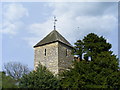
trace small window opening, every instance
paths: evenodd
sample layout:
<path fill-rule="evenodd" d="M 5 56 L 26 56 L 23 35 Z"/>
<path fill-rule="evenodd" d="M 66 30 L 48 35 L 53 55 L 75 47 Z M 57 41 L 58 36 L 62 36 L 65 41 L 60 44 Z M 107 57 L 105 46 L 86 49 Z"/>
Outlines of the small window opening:
<path fill-rule="evenodd" d="M 46 55 L 46 48 L 45 50 L 45 57 Z"/>
<path fill-rule="evenodd" d="M 66 48 L 66 55 L 67 57 L 67 53 L 68 53 Z"/>

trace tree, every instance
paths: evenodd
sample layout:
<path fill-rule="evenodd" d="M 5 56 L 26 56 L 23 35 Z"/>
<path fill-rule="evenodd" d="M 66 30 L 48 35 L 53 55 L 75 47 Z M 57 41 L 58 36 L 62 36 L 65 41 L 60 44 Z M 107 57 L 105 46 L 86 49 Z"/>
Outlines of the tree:
<path fill-rule="evenodd" d="M 18 62 L 9 62 L 4 65 L 4 66 L 6 74 L 7 74 L 13 78 L 16 79 L 20 79 L 24 74 L 28 74 L 29 72 L 29 70 L 27 66 L 22 64 Z"/>
<path fill-rule="evenodd" d="M 120 71 L 119 71 L 120 69 L 118 65 L 118 57 L 117 59 L 116 54 L 115 56 L 111 50 L 110 52 L 111 44 L 107 43 L 105 39 L 103 37 L 99 37 L 96 35 L 92 33 L 90 34 L 89 34 L 82 40 L 80 41 L 83 41 L 84 48 L 83 48 L 85 52 L 84 57 L 85 58 L 81 61 L 80 62 L 74 61 L 73 68 L 72 67 L 69 71 L 65 71 L 61 76 L 62 77 L 61 82 L 62 87 L 67 88 L 120 88 Z M 93 59 L 89 61 L 88 58 L 88 57 L 90 57 Z M 78 54 L 76 55 L 80 54 L 82 53 L 76 53 Z M 77 47 L 78 45 L 77 43 L 77 45 L 75 44 Z M 76 49 L 76 51 L 78 50 L 80 49 Z M 81 50 L 79 51 L 81 52 Z M 76 54 L 75 52 L 74 54 Z"/>
<path fill-rule="evenodd" d="M 84 52 L 84 48 L 83 50 L 84 47 L 83 42 L 81 40 L 77 40 L 76 44 L 75 42 L 74 45 L 75 43 L 74 52 L 73 50 L 74 55 L 77 55 L 80 59 L 81 61 L 82 59 L 82 55 Z"/>
<path fill-rule="evenodd" d="M 0 72 L 2 75 L 2 79 L 1 83 L 2 81 L 1 87 L 4 88 L 17 88 L 19 86 L 16 85 L 17 81 L 9 76 L 6 76 L 5 72 Z"/>
<path fill-rule="evenodd" d="M 93 33 L 88 34 L 87 36 L 85 36 L 83 40 L 77 40 L 76 44 L 75 42 L 74 51 L 74 55 L 78 55 L 78 58 L 79 56 L 81 61 L 83 58 L 87 61 L 88 61 L 90 57 L 91 60 L 93 60 L 93 56 L 95 56 L 100 53 L 104 51 L 109 51 L 111 47 L 111 44 L 109 43 L 107 43 L 106 39 L 102 36 L 100 36 L 100 37 Z"/>
<path fill-rule="evenodd" d="M 47 67 L 45 67 L 40 64 L 39 65 L 36 70 L 31 72 L 27 75 L 24 75 L 21 79 L 20 83 L 20 87 L 27 88 L 33 88 L 48 89 L 54 89 L 59 87 L 59 83 L 57 82 L 59 82 L 57 78 L 49 71 L 45 68 Z"/>
<path fill-rule="evenodd" d="M 98 54 L 94 62 L 94 64 L 96 67 L 95 66 L 94 71 L 98 72 L 97 73 L 97 75 L 101 76 L 101 80 L 102 79 L 100 83 L 100 84 L 104 84 L 105 85 L 109 88 L 120 88 L 119 84 L 120 86 L 120 76 L 119 78 L 120 74 L 119 68 L 120 69 L 118 65 L 119 65 L 119 59 L 115 57 L 117 56 L 111 53 L 113 52 L 104 51 L 106 52 L 100 52 L 102 53 Z M 97 83 L 99 83 L 98 81 Z"/>
<path fill-rule="evenodd" d="M 87 62 L 84 60 L 79 62 L 74 61 L 74 68 L 71 68 L 68 72 L 68 70 L 64 72 L 62 73 L 64 74 L 61 74 L 62 79 L 61 80 L 61 86 L 64 88 L 81 88 L 85 86 L 86 82 L 85 83 L 86 74 L 84 74 L 88 72 L 85 72 L 87 67 Z M 86 63 L 86 67 L 85 65 Z"/>
<path fill-rule="evenodd" d="M 88 61 L 84 60 L 79 62 L 75 61 L 74 62 L 74 68 L 71 68 L 70 70 L 63 73 L 61 83 L 62 87 L 67 88 L 120 88 L 120 81 L 119 83 L 120 79 L 120 71 L 117 69 L 119 69 L 118 64 L 118 60 L 113 54 L 112 57 L 109 53 L 105 52 L 100 54 L 99 55 L 96 59 L 95 61 Z"/>
<path fill-rule="evenodd" d="M 107 43 L 106 39 L 102 36 L 100 36 L 100 37 L 93 33 L 88 34 L 87 36 L 85 36 L 83 40 L 82 39 L 84 46 L 84 53 L 85 51 L 84 59 L 88 60 L 88 58 L 92 58 L 90 59 L 93 60 L 93 56 L 95 56 L 100 53 L 104 51 L 109 51 L 111 47 L 112 47 L 110 43 Z"/>

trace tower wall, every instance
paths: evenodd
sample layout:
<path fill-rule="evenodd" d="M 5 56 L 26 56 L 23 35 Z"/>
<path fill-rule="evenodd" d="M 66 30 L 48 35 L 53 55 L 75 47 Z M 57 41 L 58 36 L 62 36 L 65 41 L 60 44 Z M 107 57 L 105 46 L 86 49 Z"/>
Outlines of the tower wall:
<path fill-rule="evenodd" d="M 72 48 L 68 47 L 68 46 L 61 43 L 59 43 L 58 46 L 58 71 L 61 72 L 69 68 L 70 67 L 71 67 L 73 59 L 74 59 L 74 56 L 72 54 Z"/>
<path fill-rule="evenodd" d="M 41 46 L 35 48 L 35 50 L 34 54 L 35 52 L 34 56 L 35 54 L 34 58 L 35 56 L 34 61 L 34 68 L 36 68 L 39 62 L 44 66 L 46 66 L 48 70 L 50 70 L 52 73 L 57 74 L 58 72 L 58 42 L 56 42 L 54 43 L 48 44 Z M 46 50 L 46 56 L 45 53 L 45 48 Z"/>
<path fill-rule="evenodd" d="M 38 66 L 39 62 L 44 66 L 46 66 L 48 70 L 50 70 L 53 74 L 57 74 L 69 68 L 70 66 L 71 68 L 73 58 L 74 58 L 72 54 L 71 55 L 72 49 L 73 48 L 68 47 L 68 46 L 58 42 L 54 42 L 56 43 L 47 44 L 42 46 L 36 47 L 35 46 L 34 55 L 35 55 L 34 58 L 35 56 L 34 61 L 34 68 L 36 68 Z"/>

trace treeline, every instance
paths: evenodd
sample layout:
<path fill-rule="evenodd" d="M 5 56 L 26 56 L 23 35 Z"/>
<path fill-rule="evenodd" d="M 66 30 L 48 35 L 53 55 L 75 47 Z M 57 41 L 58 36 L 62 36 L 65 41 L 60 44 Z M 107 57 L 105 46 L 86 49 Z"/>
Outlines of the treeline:
<path fill-rule="evenodd" d="M 81 40 L 77 40 L 74 47 L 73 52 L 73 53 L 75 56 L 76 54 L 80 61 L 76 60 L 73 61 L 73 67 L 68 70 L 67 70 L 60 74 L 55 76 L 48 70 L 43 66 L 40 63 L 39 65 L 36 70 L 37 71 L 26 72 L 26 69 L 28 71 L 29 71 L 28 68 L 25 69 L 25 73 L 24 71 L 21 75 L 17 75 L 17 73 L 14 73 L 12 77 L 8 72 L 6 72 L 8 76 L 5 77 L 9 77 L 16 81 L 14 84 L 16 85 L 12 87 L 23 88 L 32 88 L 51 89 L 72 88 L 120 88 L 120 69 L 118 65 L 119 65 L 119 59 L 112 53 L 114 52 L 110 50 L 112 46 L 111 44 L 107 42 L 105 38 L 103 36 L 99 36 L 93 33 L 90 33 Z M 3 73 L 4 78 L 5 73 Z M 3 83 L 5 82 L 3 78 Z M 16 83 L 17 81 L 17 85 Z M 18 77 L 19 76 L 21 77 Z"/>

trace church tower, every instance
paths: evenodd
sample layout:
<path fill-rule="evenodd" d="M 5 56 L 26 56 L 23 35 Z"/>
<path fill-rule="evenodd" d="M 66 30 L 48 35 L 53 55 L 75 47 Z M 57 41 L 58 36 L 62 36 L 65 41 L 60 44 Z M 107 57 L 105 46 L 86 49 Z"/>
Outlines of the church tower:
<path fill-rule="evenodd" d="M 62 71 L 66 69 L 68 69 L 68 67 L 71 67 L 72 61 L 74 57 L 73 56 L 71 53 L 73 48 L 69 42 L 59 33 L 55 30 L 54 30 L 51 32 L 43 39 L 34 46 L 34 68 L 36 68 L 39 62 L 44 66 L 46 66 L 48 70 L 50 70 L 53 74 L 57 74 Z"/>
<path fill-rule="evenodd" d="M 72 56 L 72 51 L 73 47 L 72 46 L 61 34 L 56 31 L 56 24 L 55 26 L 57 19 L 56 21 L 56 17 L 54 17 L 54 30 L 51 32 L 44 38 L 34 46 L 34 70 L 38 65 L 40 62 L 43 66 L 47 66 L 45 67 L 54 74 L 57 74 L 65 70 L 65 69 L 69 69 L 67 68 L 71 67 L 72 63 L 72 61 L 74 58 L 73 54 Z"/>

